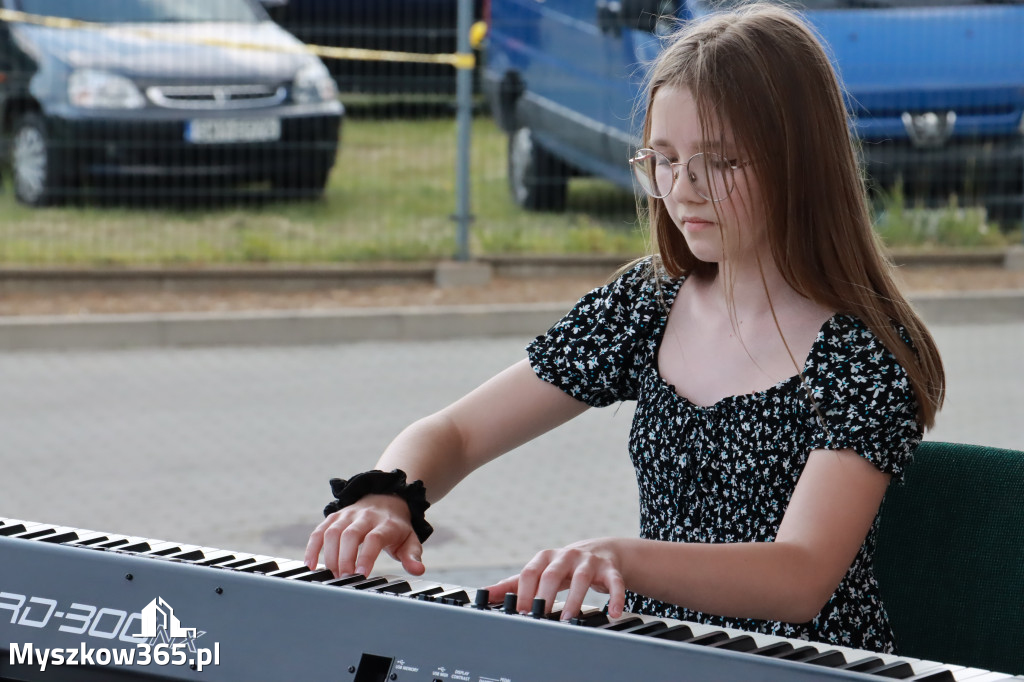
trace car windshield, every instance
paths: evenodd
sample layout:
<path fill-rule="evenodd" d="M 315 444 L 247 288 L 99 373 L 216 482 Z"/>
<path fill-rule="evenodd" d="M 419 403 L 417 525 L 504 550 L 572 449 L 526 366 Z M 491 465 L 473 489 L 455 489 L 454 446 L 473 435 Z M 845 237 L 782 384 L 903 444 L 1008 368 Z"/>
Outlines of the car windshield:
<path fill-rule="evenodd" d="M 214 22 L 230 22 L 253 23 L 264 19 L 248 0 L 21 0 L 18 8 L 27 13 L 100 23 Z"/>

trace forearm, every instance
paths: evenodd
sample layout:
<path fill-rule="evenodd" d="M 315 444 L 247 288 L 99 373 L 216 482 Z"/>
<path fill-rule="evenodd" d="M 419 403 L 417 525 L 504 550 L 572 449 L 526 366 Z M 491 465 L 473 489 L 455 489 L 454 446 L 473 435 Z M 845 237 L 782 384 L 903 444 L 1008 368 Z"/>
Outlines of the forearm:
<path fill-rule="evenodd" d="M 385 471 L 400 469 L 406 473 L 409 481 L 423 480 L 428 500 L 433 503 L 440 499 L 476 467 L 466 457 L 464 440 L 453 422 L 441 412 L 417 421 L 402 431 L 387 447 L 378 461 L 376 468 Z"/>
<path fill-rule="evenodd" d="M 816 561 L 813 553 L 795 543 L 683 543 L 630 539 L 610 540 L 620 560 L 625 584 L 631 590 L 650 597 L 699 611 L 729 617 L 775 620 L 787 622 L 804 622 L 816 616 L 843 576 L 833 576 Z"/>

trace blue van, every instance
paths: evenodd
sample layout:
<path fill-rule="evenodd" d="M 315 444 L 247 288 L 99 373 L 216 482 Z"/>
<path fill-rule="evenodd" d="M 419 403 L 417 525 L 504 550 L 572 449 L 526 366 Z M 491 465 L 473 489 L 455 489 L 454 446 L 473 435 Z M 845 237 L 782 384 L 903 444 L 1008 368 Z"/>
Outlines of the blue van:
<path fill-rule="evenodd" d="M 1024 0 L 800 0 L 799 7 L 827 44 L 847 91 L 853 131 L 859 138 L 872 189 L 885 191 L 899 181 L 910 201 L 944 205 L 955 194 L 960 205 L 982 204 L 993 220 L 1019 221 L 1024 210 Z M 711 11 L 709 0 L 490 0 L 483 86 L 495 118 L 509 136 L 508 173 L 512 193 L 518 205 L 531 210 L 564 209 L 568 178 L 580 175 L 600 176 L 626 188 L 632 187 L 627 164 L 643 116 L 637 113 L 646 67 L 658 55 L 664 39 L 679 23 Z"/>

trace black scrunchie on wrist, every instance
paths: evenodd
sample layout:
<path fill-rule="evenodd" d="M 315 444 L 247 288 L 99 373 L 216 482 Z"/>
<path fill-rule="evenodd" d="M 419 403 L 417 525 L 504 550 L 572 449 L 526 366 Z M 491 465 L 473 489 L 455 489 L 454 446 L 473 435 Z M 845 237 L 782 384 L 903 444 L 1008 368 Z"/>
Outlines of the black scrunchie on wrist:
<path fill-rule="evenodd" d="M 420 542 L 424 542 L 433 533 L 433 528 L 425 519 L 425 511 L 430 505 L 425 496 L 425 487 L 420 479 L 408 484 L 405 472 L 398 468 L 388 473 L 378 470 L 373 470 L 355 475 L 348 480 L 336 478 L 330 479 L 332 493 L 336 499 L 325 506 L 324 511 L 325 517 L 355 503 L 367 495 L 374 494 L 394 494 L 403 499 L 409 507 L 411 524 Z"/>

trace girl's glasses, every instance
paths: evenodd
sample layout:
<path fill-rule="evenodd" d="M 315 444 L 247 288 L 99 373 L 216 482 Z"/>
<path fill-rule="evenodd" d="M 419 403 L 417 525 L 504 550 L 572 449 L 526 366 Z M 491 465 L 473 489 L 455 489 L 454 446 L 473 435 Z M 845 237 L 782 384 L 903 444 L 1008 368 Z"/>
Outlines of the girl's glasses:
<path fill-rule="evenodd" d="M 685 168 L 686 176 L 698 195 L 707 200 L 718 203 L 728 197 L 735 186 L 734 170 L 749 165 L 749 161 L 741 163 L 712 152 L 697 153 L 684 162 L 671 162 L 664 154 L 652 149 L 644 148 L 639 150 L 629 162 L 635 177 L 643 190 L 654 198 L 665 198 L 672 190 L 681 168 Z"/>

